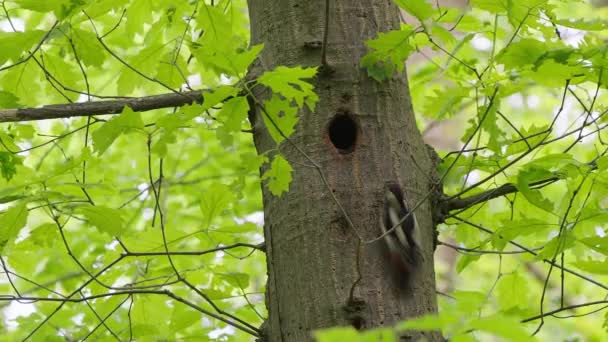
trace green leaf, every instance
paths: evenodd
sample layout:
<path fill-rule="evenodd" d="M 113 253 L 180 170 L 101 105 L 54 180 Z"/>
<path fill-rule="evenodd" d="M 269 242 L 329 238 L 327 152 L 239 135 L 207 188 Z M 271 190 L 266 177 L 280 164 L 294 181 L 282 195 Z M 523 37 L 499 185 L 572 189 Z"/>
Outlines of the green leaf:
<path fill-rule="evenodd" d="M 77 29 L 73 29 L 73 40 L 74 47 L 80 59 L 86 66 L 101 67 L 106 59 L 107 54 L 99 52 L 104 47 L 99 42 L 95 34 L 91 32 Z"/>
<path fill-rule="evenodd" d="M 404 330 L 419 330 L 426 331 L 439 330 L 453 324 L 458 321 L 459 317 L 458 317 L 452 312 L 445 311 L 438 314 L 429 314 L 425 315 L 403 322 L 398 325 L 398 328 Z"/>
<path fill-rule="evenodd" d="M 554 178 L 561 179 L 572 177 L 581 174 L 582 170 L 587 167 L 583 165 L 568 154 L 563 153 L 561 154 L 554 154 L 535 159 L 522 167 L 518 173 L 516 187 L 523 194 L 530 203 L 552 214 L 554 206 L 554 202 L 550 199 L 545 197 L 541 190 L 534 189 L 530 186 L 536 182 Z"/>
<path fill-rule="evenodd" d="M 35 128 L 31 125 L 23 124 L 17 124 L 13 129 L 13 131 L 15 135 L 15 140 L 18 141 L 29 141 L 34 138 L 36 132 Z"/>
<path fill-rule="evenodd" d="M 194 50 L 194 52 L 198 60 L 206 66 L 215 70 L 219 73 L 223 73 L 230 76 L 237 76 L 242 75 L 258 56 L 263 49 L 263 45 L 256 45 L 247 50 L 235 49 L 230 46 L 222 50 L 218 49 L 224 45 L 220 44 L 211 49 L 205 49 L 205 47 Z"/>
<path fill-rule="evenodd" d="M 223 124 L 217 129 L 216 133 L 219 140 L 226 146 L 231 145 L 233 140 L 233 134 L 239 132 L 242 128 L 244 122 L 246 122 L 249 106 L 247 99 L 244 97 L 235 97 L 225 102 L 218 114 L 217 119 Z"/>
<path fill-rule="evenodd" d="M 16 108 L 20 107 L 19 100 L 19 98 L 13 94 L 9 92 L 0 90 L 0 108 Z"/>
<path fill-rule="evenodd" d="M 545 59 L 534 73 L 530 73 L 531 78 L 540 84 L 552 87 L 557 87 L 565 85 L 567 80 L 571 80 L 583 76 L 587 73 L 587 69 L 581 66 L 572 66 L 557 62 L 552 59 Z"/>
<path fill-rule="evenodd" d="M 402 24 L 399 30 L 395 30 L 384 33 L 379 33 L 378 38 L 366 41 L 366 45 L 373 51 L 368 52 L 361 60 L 361 65 L 367 69 L 369 76 L 380 82 L 392 76 L 395 71 L 402 72 L 405 66 L 404 62 L 408 57 L 415 50 L 412 42 L 414 33 L 413 26 Z"/>
<path fill-rule="evenodd" d="M 224 103 L 223 107 L 219 112 L 217 116 L 220 121 L 224 123 L 222 127 L 231 132 L 237 132 L 241 130 L 243 122 L 246 120 L 248 111 L 249 109 L 249 105 L 245 97 L 237 97 L 231 99 Z"/>
<path fill-rule="evenodd" d="M 580 242 L 587 247 L 596 252 L 601 253 L 605 256 L 608 256 L 608 234 L 607 236 L 599 237 L 601 236 L 596 236 L 580 239 L 579 242 Z"/>
<path fill-rule="evenodd" d="M 282 142 L 285 138 L 283 137 L 290 137 L 295 130 L 295 127 L 299 119 L 297 115 L 297 108 L 290 105 L 290 101 L 279 98 L 276 94 L 272 98 L 264 103 L 267 115 L 263 116 L 267 128 L 274 141 L 278 144 Z"/>
<path fill-rule="evenodd" d="M 15 176 L 17 172 L 16 167 L 17 165 L 21 165 L 21 160 L 16 154 L 9 152 L 4 151 L 0 151 L 0 172 L 3 178 L 9 181 Z"/>
<path fill-rule="evenodd" d="M 152 148 L 153 153 L 157 154 L 162 157 L 165 157 L 168 152 L 168 146 L 177 142 L 177 132 L 180 128 L 189 126 L 194 118 L 200 115 L 206 110 L 213 106 L 223 99 L 221 92 L 222 90 L 217 91 L 219 92 L 206 94 L 204 104 L 195 103 L 181 107 L 178 113 L 170 113 L 163 116 L 157 120 L 156 125 L 160 130 L 160 132 L 154 140 Z M 224 89 L 222 86 L 220 89 Z M 231 87 L 226 88 L 230 88 L 235 89 Z"/>
<path fill-rule="evenodd" d="M 175 131 L 177 129 L 163 129 L 158 137 L 155 141 L 152 147 L 152 152 L 164 158 L 168 152 L 168 146 L 177 142 L 177 139 Z M 178 120 L 175 120 L 171 123 L 178 122 Z M 169 115 L 174 118 L 175 118 L 175 115 Z"/>
<path fill-rule="evenodd" d="M 133 334 L 137 334 L 137 336 L 146 336 L 153 335 L 154 339 L 143 339 L 148 341 L 157 340 L 167 340 L 166 335 L 168 332 L 165 325 L 169 325 L 170 322 L 167 316 L 167 310 L 165 302 L 167 297 L 159 296 L 135 296 L 132 304 L 131 315 Z"/>
<path fill-rule="evenodd" d="M 471 6 L 477 8 L 485 10 L 494 13 L 506 13 L 505 2 L 493 0 L 470 0 L 470 2 Z"/>
<path fill-rule="evenodd" d="M 528 284 L 528 280 L 523 277 L 518 273 L 513 273 L 502 276 L 497 287 L 497 293 L 498 301 L 503 310 L 507 310 L 515 307 L 525 309 L 529 307 L 530 291 Z"/>
<path fill-rule="evenodd" d="M 314 110 L 318 97 L 312 84 L 303 80 L 313 78 L 316 74 L 318 68 L 314 67 L 307 68 L 278 66 L 275 70 L 266 72 L 258 78 L 258 82 L 269 87 L 275 92 L 285 97 L 286 99 L 295 101 L 299 108 L 302 108 L 304 103 L 307 105 L 310 110 Z"/>
<path fill-rule="evenodd" d="M 237 95 L 240 90 L 236 88 L 228 85 L 223 85 L 203 94 L 204 100 L 202 105 L 201 112 L 205 111 L 217 105 L 225 100 L 230 97 L 233 97 Z"/>
<path fill-rule="evenodd" d="M 57 233 L 58 229 L 55 223 L 45 223 L 33 229 L 30 233 L 30 237 L 35 245 L 45 248 L 50 248 L 54 246 L 55 241 L 60 237 Z"/>
<path fill-rule="evenodd" d="M 11 207 L 0 216 L 0 253 L 3 253 L 8 243 L 16 238 L 21 230 L 26 224 L 29 213 L 25 204 L 23 202 Z"/>
<path fill-rule="evenodd" d="M 280 196 L 285 192 L 289 190 L 289 185 L 292 179 L 292 168 L 286 159 L 280 155 L 276 155 L 273 160 L 269 169 L 263 174 L 262 179 L 263 181 L 266 180 L 266 185 L 273 195 Z"/>
<path fill-rule="evenodd" d="M 608 275 L 608 260 L 605 259 L 604 261 L 586 260 L 580 260 L 575 262 L 574 265 L 578 268 L 585 272 L 593 274 L 602 275 Z"/>
<path fill-rule="evenodd" d="M 575 159 L 574 159 L 572 155 L 567 153 L 556 153 L 537 158 L 534 160 L 526 164 L 523 168 L 533 169 L 534 168 L 541 168 L 554 170 L 558 171 L 563 169 L 566 166 L 572 165 L 578 167 L 583 165 Z"/>
<path fill-rule="evenodd" d="M 481 255 L 475 254 L 464 254 L 466 255 L 461 255 L 458 260 L 456 267 L 456 271 L 459 273 L 461 272 L 468 266 L 472 263 L 479 260 L 481 257 Z"/>
<path fill-rule="evenodd" d="M 14 2 L 21 8 L 43 13 L 54 12 L 58 19 L 62 19 L 72 14 L 80 8 L 85 3 L 81 0 L 80 1 L 70 0 L 55 0 L 51 1 L 41 0 L 16 0 L 12 2 Z"/>
<path fill-rule="evenodd" d="M 6 195 L 8 196 L 4 196 L 0 197 L 0 204 L 4 204 L 8 203 L 25 198 L 28 196 L 22 195 Z"/>
<path fill-rule="evenodd" d="M 518 320 L 501 314 L 497 314 L 492 316 L 476 319 L 470 322 L 468 326 L 473 329 L 476 330 L 488 332 L 498 337 L 504 338 L 510 341 L 533 341 L 535 340 Z"/>
<path fill-rule="evenodd" d="M 469 93 L 468 89 L 460 87 L 445 87 L 447 88 L 434 90 L 432 96 L 428 96 L 425 100 L 425 106 L 423 111 L 427 117 L 434 119 L 442 120 L 448 118 L 457 113 L 460 109 L 461 104 L 467 97 Z"/>
<path fill-rule="evenodd" d="M 95 149 L 98 154 L 101 155 L 105 152 L 120 135 L 133 131 L 143 130 L 144 125 L 139 113 L 133 111 L 130 107 L 126 106 L 123 110 L 121 114 L 115 116 L 92 133 L 92 138 Z"/>
<path fill-rule="evenodd" d="M 534 20 L 537 16 L 539 11 L 547 4 L 548 0 L 510 0 L 506 1 L 486 0 L 471 0 L 471 4 L 473 7 L 485 10 L 495 14 L 507 14 L 509 21 L 513 27 L 519 27 L 524 26 L 524 22 L 527 25 L 535 24 Z"/>
<path fill-rule="evenodd" d="M 10 132 L 6 133 L 2 131 L 0 131 L 0 147 L 8 152 L 12 152 L 19 151 L 22 149 L 15 143 L 14 135 Z"/>
<path fill-rule="evenodd" d="M 456 46 L 460 39 L 457 40 L 454 36 L 452 32 L 446 29 L 442 26 L 438 24 L 434 24 L 432 27 L 432 32 L 433 37 L 437 37 L 443 44 L 444 48 L 452 50 Z M 424 34 L 420 34 L 420 36 L 425 36 Z"/>
<path fill-rule="evenodd" d="M 263 49 L 265 45 L 261 44 L 250 47 L 249 49 L 242 52 L 237 51 L 237 53 L 225 59 L 230 63 L 225 68 L 230 71 L 232 75 L 238 75 L 246 71 L 251 64 L 256 60 Z"/>
<path fill-rule="evenodd" d="M 491 240 L 493 246 L 499 250 L 503 250 L 508 242 L 520 237 L 527 236 L 534 234 L 546 234 L 550 230 L 555 228 L 555 225 L 539 219 L 524 217 L 517 220 L 504 220 L 501 222 L 501 226 L 492 236 Z"/>
<path fill-rule="evenodd" d="M 333 328 L 318 330 L 313 333 L 317 342 L 326 342 L 345 341 L 360 342 L 361 340 L 358 332 L 352 327 L 337 327 Z"/>
<path fill-rule="evenodd" d="M 498 53 L 496 60 L 507 68 L 512 69 L 510 68 L 516 69 L 528 65 L 534 65 L 540 57 L 546 53 L 547 49 L 547 43 L 534 39 L 525 38 L 511 44 L 506 47 Z"/>
<path fill-rule="evenodd" d="M 57 7 L 64 5 L 68 1 L 64 0 L 51 1 L 39 0 L 14 0 L 13 2 L 20 8 L 40 12 L 51 12 Z"/>
<path fill-rule="evenodd" d="M 2 47 L 0 50 L 0 65 L 2 65 L 9 60 L 15 62 L 22 58 L 26 57 L 29 49 L 31 49 L 35 44 L 39 43 L 42 38 L 47 32 L 40 30 L 29 30 L 24 32 L 6 32 L 0 31 L 0 46 Z"/>
<path fill-rule="evenodd" d="M 598 171 L 603 171 L 607 169 L 608 169 L 608 154 L 597 159 L 596 163 L 598 168 Z"/>
<path fill-rule="evenodd" d="M 232 273 L 224 273 L 218 274 L 221 278 L 232 286 L 236 288 L 243 289 L 247 289 L 249 286 L 250 278 L 248 274 L 242 273 L 238 273 L 234 272 Z"/>
<path fill-rule="evenodd" d="M 126 24 L 125 28 L 129 38 L 133 40 L 136 34 L 142 31 L 147 18 L 149 18 L 149 14 L 153 12 L 151 7 L 152 3 L 147 0 L 134 0 L 127 10 L 126 15 Z"/>
<path fill-rule="evenodd" d="M 112 236 L 119 237 L 124 233 L 125 226 L 123 215 L 123 211 L 119 209 L 114 209 L 102 206 L 81 206 L 76 211 L 85 216 L 89 223 L 97 228 L 101 232 L 107 233 Z"/>
<path fill-rule="evenodd" d="M 204 66 L 217 72 L 218 74 L 223 73 L 230 76 L 240 76 L 246 72 L 248 67 L 257 57 L 263 48 L 261 44 L 248 47 L 246 39 L 240 32 L 239 28 L 243 27 L 241 18 L 243 13 L 224 13 L 222 8 L 205 5 L 198 11 L 197 22 L 201 27 L 204 34 L 197 42 L 193 43 L 191 47 L 194 55 Z"/>
<path fill-rule="evenodd" d="M 257 224 L 250 222 L 244 222 L 246 223 L 239 224 L 239 225 L 235 227 L 239 232 L 259 232 L 259 228 L 257 225 Z"/>
<path fill-rule="evenodd" d="M 536 257 L 537 260 L 551 259 L 563 252 L 573 247 L 575 243 L 575 239 L 571 235 L 568 229 L 563 230 L 562 235 L 557 236 L 549 241 L 538 254 Z"/>
<path fill-rule="evenodd" d="M 171 330 L 177 332 L 187 328 L 197 323 L 200 319 L 200 315 L 196 311 L 191 308 L 184 305 L 176 305 L 171 312 Z"/>
<path fill-rule="evenodd" d="M 566 19 L 558 19 L 551 21 L 557 25 L 573 28 L 580 30 L 591 31 L 598 31 L 605 30 L 608 26 L 608 22 L 599 18 L 595 18 L 591 20 L 581 19 L 577 19 L 570 18 Z"/>
<path fill-rule="evenodd" d="M 539 158 L 523 166 L 519 172 L 517 178 L 517 188 L 526 198 L 529 202 L 546 211 L 552 212 L 554 206 L 553 201 L 543 196 L 542 192 L 531 188 L 532 183 L 553 178 L 564 178 L 568 176 L 567 166 L 572 166 L 579 167 L 580 163 L 572 158 L 569 154 L 554 154 Z"/>
<path fill-rule="evenodd" d="M 480 121 L 484 117 L 485 117 L 481 123 L 482 130 L 488 133 L 488 148 L 498 154 L 502 153 L 501 152 L 502 146 L 501 141 L 504 134 L 499 125 L 497 112 L 500 106 L 500 101 L 498 98 L 494 98 L 493 102 L 489 106 L 485 105 L 480 107 L 478 116 Z"/>
<path fill-rule="evenodd" d="M 375 328 L 377 329 L 366 330 L 362 332 L 360 338 L 361 342 L 368 342 L 389 341 L 396 341 L 398 336 L 394 330 L 390 328 Z"/>
<path fill-rule="evenodd" d="M 450 337 L 450 342 L 479 342 L 479 340 L 473 337 L 470 333 L 466 332 L 464 333 L 458 333 L 451 336 Z"/>
<path fill-rule="evenodd" d="M 208 229 L 214 219 L 222 214 L 234 200 L 234 196 L 229 187 L 225 185 L 217 183 L 215 183 L 205 189 L 200 199 L 200 209 L 204 220 L 202 223 L 203 229 Z"/>
<path fill-rule="evenodd" d="M 518 128 L 522 136 L 514 132 L 511 138 L 512 143 L 509 143 L 507 146 L 506 155 L 511 155 L 523 152 L 535 146 L 543 140 L 547 135 L 547 129 L 550 127 L 547 125 L 542 125 L 538 127 L 534 124 L 527 128 L 523 127 Z M 520 136 L 527 137 L 524 141 Z"/>
<path fill-rule="evenodd" d="M 486 294 L 476 291 L 455 291 L 452 295 L 457 302 L 457 306 L 459 311 L 464 313 L 465 312 L 467 313 L 478 312 L 479 308 L 486 300 Z"/>
<path fill-rule="evenodd" d="M 554 173 L 544 169 L 536 168 L 529 168 L 527 169 L 520 170 L 517 177 L 517 188 L 525 197 L 530 203 L 550 213 L 553 213 L 554 207 L 554 203 L 551 199 L 544 197 L 542 190 L 533 189 L 530 187 L 530 183 L 551 178 L 555 176 Z"/>
<path fill-rule="evenodd" d="M 425 0 L 395 0 L 395 3 L 400 7 L 421 21 L 428 19 L 433 13 L 433 8 L 431 4 Z"/>

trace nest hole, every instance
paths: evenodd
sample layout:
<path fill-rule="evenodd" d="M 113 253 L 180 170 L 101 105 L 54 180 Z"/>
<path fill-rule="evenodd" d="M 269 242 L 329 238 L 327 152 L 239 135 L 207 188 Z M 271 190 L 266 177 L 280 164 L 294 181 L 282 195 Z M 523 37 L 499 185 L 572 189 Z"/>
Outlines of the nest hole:
<path fill-rule="evenodd" d="M 339 113 L 330 122 L 328 131 L 330 140 L 333 145 L 339 152 L 344 154 L 351 153 L 355 150 L 355 148 L 358 136 L 358 126 L 352 116 L 343 113 Z"/>

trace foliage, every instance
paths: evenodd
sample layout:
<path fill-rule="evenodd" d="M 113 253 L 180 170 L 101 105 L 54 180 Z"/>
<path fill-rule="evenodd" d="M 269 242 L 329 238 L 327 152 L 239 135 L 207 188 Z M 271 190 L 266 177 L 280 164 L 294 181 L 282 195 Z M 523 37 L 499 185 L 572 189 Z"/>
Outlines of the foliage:
<path fill-rule="evenodd" d="M 431 8 L 426 1 L 396 1 L 398 5 L 414 18 L 397 30 L 379 34 L 377 38 L 365 43 L 372 49 L 363 60 L 370 76 L 380 81 L 392 77 L 403 65 L 396 56 L 408 57 L 418 50 L 427 60 L 410 63 L 408 71 L 413 103 L 421 126 L 436 127 L 450 121 L 468 122 L 457 151 L 443 151 L 440 173 L 448 202 L 482 194 L 485 198 L 452 211 L 440 229 L 440 249 L 452 249 L 462 254 L 456 265 L 459 276 L 456 280 L 442 269 L 438 260 L 439 286 L 444 273 L 450 288 L 460 290 L 449 293 L 441 303 L 439 315 L 410 320 L 398 329 L 440 330 L 451 340 L 484 340 L 489 334 L 508 340 L 520 341 L 537 337 L 599 340 L 607 334 L 608 316 L 594 313 L 605 308 L 606 272 L 602 271 L 606 261 L 606 187 L 603 162 L 606 158 L 606 84 L 605 68 L 607 63 L 605 10 L 598 11 L 583 1 L 496 1 L 476 0 L 470 2 L 471 8 Z M 575 322 L 586 322 L 584 330 L 549 317 L 582 317 Z"/>
<path fill-rule="evenodd" d="M 310 81 L 318 69 L 281 66 L 249 81 L 245 76 L 264 46 L 250 46 L 245 0 L 193 1 L 104 0 L 0 1 L 0 108 L 31 108 L 49 104 L 83 102 L 195 90 L 204 96 L 204 102 L 141 113 L 126 105 L 118 115 L 3 124 L 0 131 L 0 242 L 2 273 L 0 287 L 4 321 L 0 328 L 7 340 L 115 340 L 250 339 L 266 315 L 263 301 L 265 265 L 258 243 L 262 242 L 260 182 L 278 197 L 289 189 L 292 167 L 278 149 L 298 127 L 300 110 L 313 110 L 318 100 Z M 426 55 L 427 60 L 408 64 L 412 101 L 424 132 L 451 121 L 465 125 L 456 151 L 442 151 L 441 178 L 449 201 L 487 194 L 484 199 L 453 210 L 440 228 L 440 247 L 462 253 L 455 265 L 438 257 L 436 268 L 440 290 L 440 314 L 407 321 L 395 327 L 359 333 L 346 327 L 315 332 L 320 341 L 390 340 L 405 329 L 440 330 L 454 341 L 484 340 L 492 336 L 516 341 L 562 337 L 597 340 L 606 334 L 607 316 L 586 314 L 605 308 L 607 242 L 606 231 L 606 97 L 606 14 L 582 1 L 471 0 L 469 8 L 436 8 L 422 0 L 394 0 L 413 19 L 365 43 L 370 51 L 360 62 L 372 78 L 382 83 L 403 70 L 405 59 Z M 278 148 L 260 157 L 253 147 L 247 115 L 253 104 L 263 109 L 263 120 Z M 252 97 L 255 87 L 263 87 L 273 94 L 265 102 Z M 548 317 L 585 316 L 559 321 Z"/>
<path fill-rule="evenodd" d="M 264 73 L 256 83 L 244 81 L 245 74 L 264 46 L 250 46 L 245 1 L 128 1 L 105 0 L 101 1 L 3 1 L 0 38 L 0 108 L 26 108 L 49 104 L 80 102 L 203 89 L 204 102 L 167 110 L 139 112 L 126 105 L 121 114 L 2 125 L 0 160 L 1 189 L 0 242 L 4 271 L 0 289 L 5 320 L 1 334 L 10 340 L 71 340 L 98 339 L 137 340 L 220 339 L 231 336 L 239 340 L 256 333 L 265 315 L 264 300 L 265 264 L 258 245 L 262 241 L 259 168 L 268 165 L 262 179 L 277 196 L 288 190 L 291 166 L 278 154 L 256 156 L 246 119 L 250 106 L 246 96 L 256 87 L 266 86 L 276 94 L 265 105 L 277 145 L 292 133 L 298 121 L 297 111 L 305 106 L 313 110 L 318 99 L 307 79 L 315 76 L 316 68 L 282 67 Z"/>

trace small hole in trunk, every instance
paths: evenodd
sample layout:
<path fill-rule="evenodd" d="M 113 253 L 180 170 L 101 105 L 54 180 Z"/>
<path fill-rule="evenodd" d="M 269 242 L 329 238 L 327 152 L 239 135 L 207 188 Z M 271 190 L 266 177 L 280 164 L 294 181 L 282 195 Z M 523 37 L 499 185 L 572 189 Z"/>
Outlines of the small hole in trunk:
<path fill-rule="evenodd" d="M 328 131 L 330 140 L 334 146 L 340 153 L 345 154 L 351 153 L 354 151 L 357 140 L 358 128 L 356 123 L 353 117 L 344 112 L 339 112 L 330 122 Z"/>

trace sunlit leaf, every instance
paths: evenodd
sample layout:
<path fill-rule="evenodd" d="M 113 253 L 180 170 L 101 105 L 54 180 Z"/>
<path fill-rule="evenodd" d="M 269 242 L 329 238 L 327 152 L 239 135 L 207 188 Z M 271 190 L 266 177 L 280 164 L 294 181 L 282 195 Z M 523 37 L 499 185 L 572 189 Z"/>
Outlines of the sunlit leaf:
<path fill-rule="evenodd" d="M 203 223 L 203 227 L 207 228 L 215 218 L 222 214 L 223 211 L 227 209 L 229 205 L 233 200 L 233 195 L 229 188 L 225 185 L 215 183 L 201 192 L 200 208 L 204 219 Z"/>
<path fill-rule="evenodd" d="M 6 61 L 10 60 L 13 62 L 17 62 L 19 58 L 23 58 L 27 57 L 28 50 L 38 43 L 46 32 L 41 30 L 29 30 L 25 32 L 4 32 L 0 31 L 0 46 L 3 46 L 0 50 L 0 65 L 4 64 Z"/>
<path fill-rule="evenodd" d="M 417 18 L 421 21 L 428 19 L 432 15 L 433 11 L 432 5 L 428 2 L 424 0 L 395 0 L 395 3 L 400 7 L 409 13 Z"/>
<path fill-rule="evenodd" d="M 123 212 L 119 209 L 114 209 L 102 206 L 83 206 L 78 208 L 78 212 L 82 214 L 88 221 L 92 225 L 98 228 L 100 232 L 104 232 L 112 236 L 120 237 L 123 234 L 126 227 L 123 216 Z"/>
<path fill-rule="evenodd" d="M 402 72 L 405 66 L 404 62 L 414 50 L 412 43 L 414 32 L 413 26 L 402 24 L 399 30 L 395 30 L 384 33 L 379 33 L 378 38 L 366 41 L 366 45 L 372 50 L 366 54 L 361 61 L 361 65 L 367 69 L 369 76 L 380 82 L 392 76 L 395 71 Z"/>
<path fill-rule="evenodd" d="M 249 109 L 249 105 L 247 99 L 244 97 L 235 97 L 225 102 L 218 114 L 217 118 L 222 124 L 217 131 L 217 137 L 222 141 L 225 146 L 232 145 L 232 134 L 239 132 L 242 128 L 247 116 Z"/>
<path fill-rule="evenodd" d="M 262 179 L 266 181 L 266 185 L 269 189 L 274 195 L 279 196 L 285 192 L 289 190 L 289 185 L 292 179 L 292 168 L 290 164 L 280 155 L 276 155 L 273 159 L 268 170 L 263 174 Z"/>
<path fill-rule="evenodd" d="M 286 137 L 288 138 L 294 131 L 298 120 L 297 111 L 297 107 L 292 106 L 288 100 L 281 99 L 277 96 L 273 96 L 272 98 L 264 103 L 266 110 L 264 117 L 264 120 L 273 139 L 278 143 L 282 142 Z"/>
<path fill-rule="evenodd" d="M 126 133 L 143 129 L 143 122 L 139 113 L 135 112 L 129 107 L 125 107 L 123 111 L 120 115 L 115 116 L 98 129 L 92 133 L 92 137 L 95 149 L 99 155 L 103 154 L 119 136 Z"/>
<path fill-rule="evenodd" d="M 5 248 L 8 242 L 16 238 L 20 231 L 25 225 L 27 221 L 28 215 L 28 211 L 25 203 L 20 203 L 14 206 L 13 206 L 6 211 L 0 215 L 0 251 L 4 251 Z"/>
<path fill-rule="evenodd" d="M 317 72 L 317 68 L 305 68 L 297 67 L 291 68 L 280 66 L 274 70 L 265 72 L 257 81 L 269 87 L 275 92 L 282 95 L 289 100 L 294 100 L 298 107 L 302 108 L 304 102 L 310 110 L 314 110 L 315 105 L 318 100 L 318 96 L 314 91 L 314 85 L 304 80 L 313 78 Z"/>

